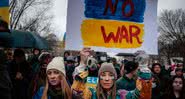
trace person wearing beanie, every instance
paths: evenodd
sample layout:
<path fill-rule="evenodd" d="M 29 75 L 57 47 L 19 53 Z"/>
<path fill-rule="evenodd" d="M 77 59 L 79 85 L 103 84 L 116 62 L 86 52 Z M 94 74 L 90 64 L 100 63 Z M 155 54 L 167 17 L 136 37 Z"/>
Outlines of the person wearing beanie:
<path fill-rule="evenodd" d="M 124 89 L 130 91 L 135 89 L 136 87 L 136 80 L 134 78 L 137 73 L 138 65 L 139 67 L 138 63 L 131 61 L 129 61 L 125 64 L 124 69 L 125 75 L 122 76 L 124 77 L 122 77 L 116 81 L 117 90 L 122 89 Z"/>
<path fill-rule="evenodd" d="M 33 98 L 34 99 L 72 99 L 72 95 L 71 90 L 66 80 L 66 73 L 64 63 L 64 61 L 62 57 L 57 57 L 53 58 L 51 62 L 48 65 L 46 70 L 47 78 L 46 82 L 45 87 L 41 87 L 38 91 Z"/>
<path fill-rule="evenodd" d="M 117 74 L 115 69 L 112 63 L 103 63 L 100 68 L 98 74 L 99 79 L 98 84 L 96 89 L 90 88 L 85 89 L 89 91 L 85 91 L 88 93 L 86 95 L 85 93 L 84 99 L 138 99 L 139 97 L 139 91 L 142 87 L 140 86 L 134 90 L 132 91 L 120 90 L 116 91 L 116 83 L 115 83 L 117 78 Z"/>

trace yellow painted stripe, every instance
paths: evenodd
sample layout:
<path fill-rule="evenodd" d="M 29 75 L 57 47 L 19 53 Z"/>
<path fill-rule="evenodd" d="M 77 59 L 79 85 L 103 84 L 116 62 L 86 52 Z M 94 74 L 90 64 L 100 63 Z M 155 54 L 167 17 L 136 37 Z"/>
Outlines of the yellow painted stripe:
<path fill-rule="evenodd" d="M 86 83 L 86 86 L 89 87 L 96 88 L 97 84 L 94 84 Z"/>
<path fill-rule="evenodd" d="M 9 23 L 9 7 L 0 7 L 0 15 L 2 19 Z"/>
<path fill-rule="evenodd" d="M 84 19 L 81 25 L 81 30 L 83 42 L 84 47 L 85 46 L 95 46 L 113 48 L 137 48 L 141 46 L 144 41 L 143 42 L 144 28 L 144 24 L 137 23 L 133 22 L 127 22 L 111 20 L 104 20 L 90 19 L 86 19 L 85 21 Z M 113 40 L 110 35 L 115 35 L 114 36 L 114 37 L 118 36 L 116 37 L 118 38 Z M 110 39 L 109 37 L 110 36 Z"/>

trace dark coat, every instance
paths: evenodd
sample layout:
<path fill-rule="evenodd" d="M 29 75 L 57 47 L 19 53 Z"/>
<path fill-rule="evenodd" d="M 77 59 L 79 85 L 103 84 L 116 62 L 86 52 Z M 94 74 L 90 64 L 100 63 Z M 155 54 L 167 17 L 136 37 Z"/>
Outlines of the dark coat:
<path fill-rule="evenodd" d="M 29 84 L 32 78 L 31 77 L 32 73 L 31 72 L 31 68 L 28 62 L 26 61 L 24 61 L 18 64 L 14 61 L 12 61 L 9 65 L 9 71 L 10 75 L 13 85 L 13 99 L 27 99 L 27 92 Z M 23 78 L 24 79 L 20 80 L 15 79 L 16 77 L 17 72 L 20 72 L 22 74 Z"/>
<path fill-rule="evenodd" d="M 0 62 L 0 95 L 1 99 L 11 99 L 11 95 L 12 85 L 11 80 L 9 76 L 9 74 L 7 69 L 6 60 L 7 62 L 6 57 L 6 56 L 3 50 L 0 50 L 0 59 L 1 57 Z"/>
<path fill-rule="evenodd" d="M 127 78 L 125 75 L 124 76 L 117 80 L 116 83 L 116 85 L 117 89 L 116 87 L 117 90 L 122 89 L 124 89 L 128 91 L 134 90 L 136 87 L 136 80 Z"/>
<path fill-rule="evenodd" d="M 8 71 L 6 69 L 5 65 L 0 65 L 0 95 L 1 99 L 11 99 L 11 93 L 12 85 L 9 75 Z"/>

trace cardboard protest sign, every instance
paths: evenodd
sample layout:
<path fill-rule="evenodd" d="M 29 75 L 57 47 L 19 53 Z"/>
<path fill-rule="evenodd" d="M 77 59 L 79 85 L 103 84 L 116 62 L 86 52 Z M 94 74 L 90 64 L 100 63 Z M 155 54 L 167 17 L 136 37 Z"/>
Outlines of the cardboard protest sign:
<path fill-rule="evenodd" d="M 148 53 L 157 54 L 157 26 L 156 22 L 157 12 L 157 0 L 76 0 L 69 0 L 68 3 L 67 25 L 66 42 L 66 50 L 79 50 L 85 46 L 89 46 L 93 49 L 97 51 L 112 52 L 116 52 L 133 53 L 139 50 L 144 50 Z"/>

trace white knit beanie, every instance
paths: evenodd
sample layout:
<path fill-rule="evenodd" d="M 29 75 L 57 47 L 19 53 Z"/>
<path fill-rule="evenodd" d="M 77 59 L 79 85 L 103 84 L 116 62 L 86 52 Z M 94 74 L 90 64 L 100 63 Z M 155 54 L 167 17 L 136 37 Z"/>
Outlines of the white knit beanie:
<path fill-rule="evenodd" d="M 51 69 L 55 69 L 58 70 L 64 74 L 65 77 L 66 75 L 64 63 L 63 57 L 55 57 L 55 59 L 54 57 L 50 63 L 49 63 L 47 67 L 47 71 Z"/>

